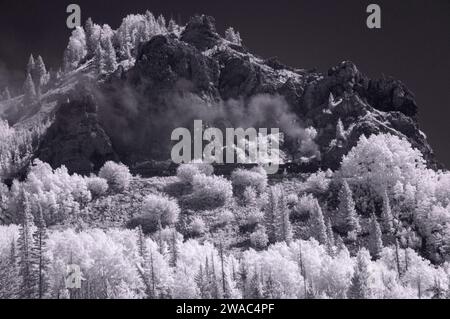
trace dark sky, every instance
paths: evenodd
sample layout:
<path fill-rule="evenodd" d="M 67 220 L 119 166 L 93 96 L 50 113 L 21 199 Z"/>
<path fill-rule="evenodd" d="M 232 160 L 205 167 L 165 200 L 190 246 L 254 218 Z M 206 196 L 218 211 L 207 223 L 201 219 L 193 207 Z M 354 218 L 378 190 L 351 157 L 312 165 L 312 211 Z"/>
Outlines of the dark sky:
<path fill-rule="evenodd" d="M 125 15 L 131 13 L 143 13 L 147 8 L 156 14 L 180 18 L 184 22 L 194 13 L 205 13 L 216 17 L 218 31 L 223 32 L 224 28 L 231 25 L 240 31 L 246 45 L 251 51 L 264 57 L 277 56 L 284 64 L 304 68 L 316 68 L 321 71 L 325 71 L 343 60 L 351 60 L 356 63 L 361 71 L 373 78 L 390 75 L 403 81 L 416 95 L 420 110 L 420 123 L 441 162 L 450 167 L 450 13 L 450 0 L 373 0 L 369 1 L 343 0 L 288 0 L 265 1 L 259 0 L 157 0 L 101 0 L 97 1 L 65 0 L 43 1 L 33 0 L 0 0 L 0 87 L 5 85 L 5 74 L 21 83 L 27 57 L 30 53 L 41 54 L 48 66 L 58 66 L 70 32 L 66 27 L 66 6 L 70 3 L 78 3 L 81 7 L 83 21 L 90 16 L 99 24 L 107 23 L 116 29 Z M 382 9 L 382 30 L 368 30 L 365 23 L 367 17 L 366 8 L 369 3 L 379 4 Z"/>

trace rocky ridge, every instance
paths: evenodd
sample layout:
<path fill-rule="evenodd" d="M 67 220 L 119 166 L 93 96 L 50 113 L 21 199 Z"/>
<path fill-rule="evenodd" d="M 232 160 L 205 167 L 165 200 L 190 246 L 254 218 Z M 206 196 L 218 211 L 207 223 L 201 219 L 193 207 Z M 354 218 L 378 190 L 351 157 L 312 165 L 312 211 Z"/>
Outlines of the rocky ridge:
<path fill-rule="evenodd" d="M 128 70 L 119 69 L 102 83 L 89 98 L 81 98 L 59 105 L 54 123 L 45 137 L 36 156 L 54 166 L 66 165 L 74 172 L 84 173 L 97 169 L 105 160 L 118 159 L 131 165 L 138 161 L 168 159 L 168 150 L 161 146 L 161 151 L 156 152 L 153 146 L 162 144 L 160 140 L 154 140 L 150 151 L 145 150 L 138 156 L 129 156 L 134 150 L 127 148 L 127 142 L 117 138 L 118 134 L 130 134 L 132 141 L 141 138 L 152 141 L 151 137 L 159 128 L 153 129 L 149 123 L 142 120 L 153 118 L 155 113 L 161 113 L 171 109 L 173 94 L 192 96 L 211 104 L 231 99 L 246 100 L 260 94 L 278 95 L 286 101 L 304 127 L 313 126 L 318 132 L 316 140 L 320 150 L 319 167 L 337 169 L 342 157 L 356 144 L 360 136 L 381 133 L 389 133 L 403 137 L 423 153 L 428 165 L 433 168 L 440 167 L 426 138 L 419 128 L 417 118 L 417 105 L 412 94 L 402 82 L 391 78 L 369 79 L 351 61 L 345 61 L 332 68 L 326 73 L 291 68 L 282 64 L 276 59 L 263 59 L 252 54 L 245 47 L 231 43 L 220 36 L 216 31 L 213 18 L 205 16 L 196 16 L 189 22 L 179 37 L 173 34 L 156 36 L 141 47 L 134 66 Z M 136 99 L 135 108 L 131 113 L 125 99 L 131 94 Z M 337 136 L 337 124 L 341 119 L 345 132 L 345 136 Z M 122 126 L 109 118 L 112 113 L 121 119 Z M 145 131 L 136 132 L 138 125 L 146 127 Z"/>

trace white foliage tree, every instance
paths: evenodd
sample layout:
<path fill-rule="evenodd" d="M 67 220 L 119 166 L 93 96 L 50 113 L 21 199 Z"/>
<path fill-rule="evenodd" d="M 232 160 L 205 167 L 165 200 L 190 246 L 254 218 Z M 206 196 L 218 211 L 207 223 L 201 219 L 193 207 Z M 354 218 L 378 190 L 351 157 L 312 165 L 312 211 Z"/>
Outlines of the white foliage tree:
<path fill-rule="evenodd" d="M 108 38 L 106 42 L 106 46 L 104 50 L 103 51 L 104 70 L 105 72 L 110 73 L 115 71 L 117 67 L 117 63 L 116 52 L 113 46 L 110 38 Z"/>
<path fill-rule="evenodd" d="M 76 27 L 73 31 L 66 49 L 64 53 L 63 62 L 63 68 L 65 72 L 69 72 L 75 69 L 79 66 L 80 61 L 85 57 L 87 53 L 86 36 L 83 27 Z"/>
<path fill-rule="evenodd" d="M 341 140 L 346 140 L 346 134 L 344 126 L 341 119 L 339 119 L 336 126 L 336 139 Z"/>
<path fill-rule="evenodd" d="M 359 217 L 356 211 L 355 204 L 353 198 L 353 194 L 347 181 L 344 179 L 341 189 L 339 193 L 339 208 L 338 206 L 339 213 L 343 227 L 347 232 L 354 232 L 358 233 L 361 229 L 359 221 Z"/>
<path fill-rule="evenodd" d="M 48 75 L 47 70 L 42 57 L 39 55 L 36 61 L 35 66 L 35 82 L 37 87 L 39 91 L 42 91 L 43 87 L 47 83 L 49 78 Z"/>
<path fill-rule="evenodd" d="M 269 189 L 268 203 L 265 209 L 265 224 L 267 231 L 268 238 L 270 243 L 283 242 L 283 241 L 289 243 L 292 239 L 292 227 L 289 218 L 289 212 L 284 196 L 282 188 L 279 186 L 274 186 Z"/>
<path fill-rule="evenodd" d="M 377 195 L 381 197 L 386 189 L 392 189 L 399 180 L 405 185 L 409 183 L 414 186 L 420 182 L 419 175 L 424 176 L 425 162 L 421 153 L 416 149 L 412 148 L 411 144 L 406 140 L 390 134 L 382 134 L 378 135 L 373 135 L 367 138 L 363 135 L 356 146 L 343 158 L 340 171 L 343 177 L 347 178 L 355 184 L 366 185 Z M 421 170 L 424 173 L 420 174 Z"/>
<path fill-rule="evenodd" d="M 110 188 L 118 192 L 122 192 L 128 188 L 130 184 L 132 176 L 127 166 L 123 164 L 119 164 L 111 161 L 107 161 L 104 165 L 99 172 L 99 177 L 106 179 Z"/>
<path fill-rule="evenodd" d="M 370 223 L 370 233 L 369 250 L 371 254 L 374 259 L 377 259 L 381 257 L 382 249 L 383 249 L 382 234 L 380 226 L 377 220 L 375 215 L 372 215 L 372 217 Z"/>
<path fill-rule="evenodd" d="M 391 208 L 389 197 L 387 193 L 387 191 L 386 190 L 383 194 L 382 218 L 384 230 L 388 233 L 393 233 L 394 231 L 394 221 L 392 213 Z"/>
<path fill-rule="evenodd" d="M 32 54 L 31 53 L 28 61 L 26 70 L 27 74 L 33 75 L 32 74 L 34 73 L 35 67 L 35 60 Z"/>
<path fill-rule="evenodd" d="M 324 219 L 323 213 L 319 203 L 316 199 L 315 199 L 314 206 L 311 218 L 311 228 L 312 236 L 317 239 L 320 244 L 325 245 L 326 245 L 328 241 L 327 234 L 327 230 Z"/>
<path fill-rule="evenodd" d="M 93 23 L 92 19 L 88 18 L 85 24 L 86 43 L 87 51 L 87 55 L 90 57 L 94 56 L 98 44 L 100 40 L 102 29 L 99 25 Z"/>
<path fill-rule="evenodd" d="M 233 27 L 229 27 L 225 32 L 225 39 L 229 41 L 234 44 L 238 45 L 242 45 L 242 40 L 239 32 L 236 32 Z"/>
<path fill-rule="evenodd" d="M 355 271 L 352 279 L 352 283 L 349 290 L 348 297 L 351 299 L 368 299 L 371 297 L 370 282 L 370 253 L 365 249 L 363 249 L 358 252 L 355 268 Z"/>
<path fill-rule="evenodd" d="M 36 91 L 36 90 L 32 77 L 30 73 L 28 73 L 23 87 L 24 97 L 24 104 L 27 105 L 31 104 L 34 102 L 35 102 L 37 96 Z"/>
<path fill-rule="evenodd" d="M 180 31 L 180 26 L 176 23 L 174 19 L 170 19 L 168 25 L 167 30 L 169 33 L 178 35 Z"/>

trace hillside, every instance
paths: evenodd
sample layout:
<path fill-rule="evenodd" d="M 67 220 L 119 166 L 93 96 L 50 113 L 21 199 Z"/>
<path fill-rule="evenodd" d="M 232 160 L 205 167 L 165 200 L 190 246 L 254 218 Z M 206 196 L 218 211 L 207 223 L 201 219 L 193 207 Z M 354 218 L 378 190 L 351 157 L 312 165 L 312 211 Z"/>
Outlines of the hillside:
<path fill-rule="evenodd" d="M 212 17 L 195 15 L 185 27 L 148 13 L 141 15 L 128 15 L 117 30 L 90 21 L 74 30 L 64 56 L 62 70 L 56 74 L 38 73 L 40 63 L 29 63 L 25 94 L 0 101 L 0 147 L 0 298 L 34 298 L 42 289 L 49 298 L 265 298 L 269 299 L 298 298 L 448 298 L 450 281 L 450 174 L 436 160 L 432 150 L 418 124 L 418 107 L 412 94 L 401 81 L 390 78 L 369 79 L 351 61 L 343 61 L 325 73 L 285 66 L 275 58 L 265 60 L 250 52 L 238 32 L 230 27 L 224 36 L 218 35 Z M 281 148 L 282 167 L 277 174 L 267 174 L 260 162 L 247 162 L 243 165 L 211 165 L 198 160 L 180 165 L 171 164 L 172 132 L 177 128 L 193 129 L 194 120 L 202 120 L 205 128 L 279 128 L 283 137 Z M 60 284 L 68 263 L 79 264 L 87 281 L 75 292 Z M 38 273 L 45 277 L 45 285 L 34 282 Z M 31 274 L 18 270 L 29 267 Z"/>

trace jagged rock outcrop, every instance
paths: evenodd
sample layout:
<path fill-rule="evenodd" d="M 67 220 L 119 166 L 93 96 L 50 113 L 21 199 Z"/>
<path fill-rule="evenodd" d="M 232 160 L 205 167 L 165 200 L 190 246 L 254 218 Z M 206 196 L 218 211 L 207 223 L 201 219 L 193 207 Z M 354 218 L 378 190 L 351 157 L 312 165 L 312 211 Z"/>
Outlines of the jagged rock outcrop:
<path fill-rule="evenodd" d="M 219 72 L 219 67 L 216 61 L 204 55 L 197 49 L 191 45 L 169 36 L 155 36 L 152 40 L 141 47 L 135 66 L 125 76 L 128 83 L 147 98 L 153 100 L 159 99 L 167 93 L 175 90 L 188 91 L 200 95 L 206 94 L 212 97 L 218 97 L 217 91 Z"/>
<path fill-rule="evenodd" d="M 184 31 L 181 36 L 181 40 L 184 42 L 192 45 L 200 51 L 204 51 L 213 47 L 217 44 L 220 39 L 220 37 L 216 31 L 214 18 L 208 16 L 202 15 L 200 16 L 194 16 L 187 25 Z"/>
<path fill-rule="evenodd" d="M 120 159 L 129 165 L 140 161 L 168 159 L 170 146 L 155 133 L 170 135 L 170 130 L 160 123 L 177 121 L 187 115 L 174 100 L 194 97 L 211 104 L 232 99 L 245 101 L 258 94 L 268 94 L 280 96 L 285 99 L 303 127 L 312 126 L 317 130 L 316 142 L 321 153 L 320 166 L 335 169 L 339 167 L 342 158 L 357 142 L 361 135 L 389 133 L 403 137 L 422 152 L 430 167 L 439 167 L 424 134 L 419 129 L 417 118 L 417 106 L 412 93 L 399 81 L 388 78 L 373 80 L 362 74 L 354 63 L 346 60 L 325 73 L 287 67 L 274 58 L 262 59 L 248 52 L 247 48 L 228 42 L 217 34 L 212 17 L 196 16 L 188 24 L 179 38 L 174 34 L 156 36 L 140 47 L 134 67 L 126 72 L 121 68 L 108 79 L 96 95 L 100 108 L 98 117 L 91 101 L 81 100 L 62 105 L 58 111 L 55 122 L 40 149 L 39 157 L 55 166 L 64 164 L 74 171 L 86 171 L 97 167 L 106 160 L 115 158 L 115 151 Z M 338 140 L 336 134 L 336 125 L 341 120 L 347 133 L 345 138 Z M 287 149 L 294 155 L 299 150 Z"/>
<path fill-rule="evenodd" d="M 88 95 L 80 96 L 73 100 L 69 98 L 65 103 L 61 103 L 56 113 L 56 117 L 54 122 L 47 132 L 40 146 L 36 157 L 51 164 L 54 168 L 65 165 L 70 172 L 75 172 L 83 174 L 88 174 L 99 169 L 107 160 L 119 160 L 113 149 L 110 139 L 98 122 L 97 117 L 97 107 L 92 97 Z"/>
<path fill-rule="evenodd" d="M 370 104 L 374 107 L 383 111 L 389 112 L 394 111 L 398 111 L 408 116 L 413 117 L 417 115 L 418 108 L 414 98 L 414 96 L 402 82 L 391 78 L 375 80 L 370 81 L 365 93 Z"/>

